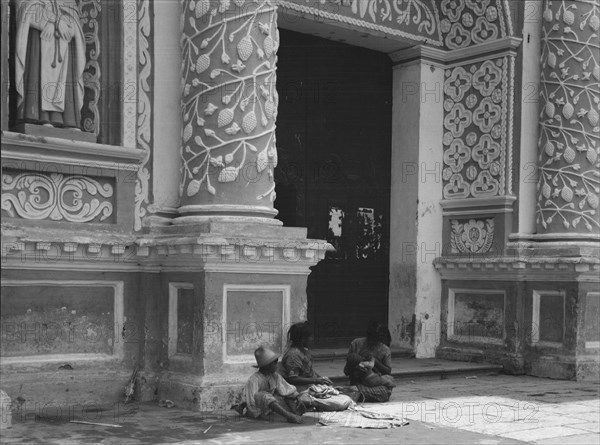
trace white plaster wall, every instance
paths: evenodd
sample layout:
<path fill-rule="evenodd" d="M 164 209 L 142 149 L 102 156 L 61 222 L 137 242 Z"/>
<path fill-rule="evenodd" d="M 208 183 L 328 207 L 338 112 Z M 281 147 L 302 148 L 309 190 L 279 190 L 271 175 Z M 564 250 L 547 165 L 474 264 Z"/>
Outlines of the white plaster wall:
<path fill-rule="evenodd" d="M 416 280 L 416 306 L 415 310 L 417 325 L 415 336 L 415 351 L 417 358 L 434 357 L 440 338 L 441 278 L 431 262 L 442 254 L 442 210 L 439 203 L 442 198 L 443 120 L 443 95 L 444 69 L 423 63 L 421 69 L 421 94 L 419 130 L 419 171 L 417 240 L 418 252 Z"/>
<path fill-rule="evenodd" d="M 388 323 L 392 336 L 392 346 L 410 347 L 408 340 L 401 342 L 400 337 L 410 322 L 415 308 L 416 260 L 418 178 L 419 114 L 419 102 L 420 64 L 413 64 L 406 66 L 395 66 L 393 74 L 392 144 L 391 165 L 390 230 L 390 279 L 388 313 Z"/>
<path fill-rule="evenodd" d="M 527 0 L 525 4 L 525 14 L 523 32 L 523 42 L 522 46 L 523 56 L 521 103 L 521 141 L 519 165 L 519 216 L 518 233 L 523 234 L 534 234 L 536 229 L 535 219 L 536 199 L 537 195 L 536 186 L 538 175 L 537 160 L 539 131 L 538 127 L 539 115 L 540 69 L 541 39 L 541 28 L 543 5 L 541 0 Z"/>
<path fill-rule="evenodd" d="M 442 160 L 443 85 L 444 75 L 443 69 L 419 62 L 394 67 L 393 91 L 392 168 L 391 196 L 390 269 L 389 324 L 393 339 L 393 346 L 410 346 L 398 339 L 402 326 L 416 314 L 416 320 L 414 344 L 417 357 L 433 357 L 439 343 L 441 292 L 441 279 L 432 264 L 433 259 L 442 255 L 442 214 L 439 202 L 442 196 L 441 164 Z"/>
<path fill-rule="evenodd" d="M 154 137 L 152 182 L 153 186 L 154 204 L 158 210 L 162 208 L 178 208 L 178 196 L 181 134 L 182 128 L 180 108 L 181 57 L 179 44 L 180 32 L 180 9 L 179 2 L 164 0 L 154 2 L 154 24 L 155 28 L 154 41 L 155 66 L 154 107 Z"/>

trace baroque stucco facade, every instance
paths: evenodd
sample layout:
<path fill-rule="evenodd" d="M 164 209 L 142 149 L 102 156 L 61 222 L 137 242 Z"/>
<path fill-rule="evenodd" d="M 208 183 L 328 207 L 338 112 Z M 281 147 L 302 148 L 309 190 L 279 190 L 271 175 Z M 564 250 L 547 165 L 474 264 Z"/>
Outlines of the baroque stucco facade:
<path fill-rule="evenodd" d="M 508 372 L 573 379 L 598 376 L 599 223 L 598 31 L 599 7 L 592 1 L 419 0 L 401 1 L 182 1 L 181 8 L 169 2 L 143 0 L 118 3 L 80 2 L 80 8 L 119 7 L 120 50 L 118 136 L 104 139 L 93 118 L 103 114 L 93 108 L 85 132 L 96 134 L 97 142 L 82 141 L 59 132 L 34 135 L 16 132 L 9 126 L 8 63 L 11 47 L 3 37 L 2 208 L 3 309 L 20 308 L 3 322 L 2 387 L 12 398 L 31 403 L 84 404 L 119 400 L 133 370 L 137 370 L 136 390 L 138 399 L 169 398 L 187 406 L 205 409 L 230 403 L 248 372 L 254 346 L 265 341 L 281 351 L 286 327 L 307 314 L 306 281 L 311 269 L 332 248 L 326 241 L 308 239 L 304 228 L 284 227 L 274 218 L 277 108 L 276 67 L 280 28 L 338 39 L 388 54 L 393 63 L 389 290 L 388 319 L 394 347 L 412 348 L 416 356 L 499 362 Z M 36 311 L 57 295 L 68 303 L 49 319 L 35 319 Z M 104 92 L 90 75 L 86 86 L 97 94 Z M 2 17 L 8 24 L 9 2 L 2 2 Z"/>

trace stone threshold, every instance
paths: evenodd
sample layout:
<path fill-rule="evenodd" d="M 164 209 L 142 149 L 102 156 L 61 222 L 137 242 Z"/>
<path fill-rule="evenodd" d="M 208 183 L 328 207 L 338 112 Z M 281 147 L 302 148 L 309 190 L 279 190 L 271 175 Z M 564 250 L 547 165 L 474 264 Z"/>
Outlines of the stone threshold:
<path fill-rule="evenodd" d="M 336 359 L 341 357 L 345 359 L 346 355 L 348 351 L 348 346 L 343 348 L 315 348 L 310 351 L 312 356 L 315 361 Z M 414 358 L 415 355 L 413 350 L 409 348 L 400 348 L 396 349 L 392 349 L 392 357 L 405 358 Z"/>
<path fill-rule="evenodd" d="M 452 376 L 476 377 L 481 375 L 498 374 L 503 370 L 503 366 L 486 363 L 481 363 L 463 362 L 432 358 L 422 359 L 403 357 L 392 355 L 392 374 L 395 379 L 413 379 L 437 377 L 443 379 Z M 339 384 L 343 381 L 347 381 L 347 377 L 343 374 L 343 370 L 345 362 L 345 354 L 344 357 L 338 357 L 328 360 L 315 360 L 314 368 L 319 374 L 331 378 L 335 383 Z"/>

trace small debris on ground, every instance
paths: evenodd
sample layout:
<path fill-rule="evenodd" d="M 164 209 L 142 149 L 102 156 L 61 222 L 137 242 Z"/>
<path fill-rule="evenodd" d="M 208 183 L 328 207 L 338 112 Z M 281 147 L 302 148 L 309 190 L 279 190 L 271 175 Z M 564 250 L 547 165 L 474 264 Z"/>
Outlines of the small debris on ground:
<path fill-rule="evenodd" d="M 121 425 L 115 424 L 99 423 L 95 422 L 83 421 L 75 420 L 71 420 L 70 423 L 84 424 L 89 425 L 101 426 L 112 427 L 121 427 Z"/>
<path fill-rule="evenodd" d="M 172 408 L 176 406 L 176 404 L 172 401 L 167 399 L 165 400 L 159 400 L 158 405 L 161 407 Z"/>

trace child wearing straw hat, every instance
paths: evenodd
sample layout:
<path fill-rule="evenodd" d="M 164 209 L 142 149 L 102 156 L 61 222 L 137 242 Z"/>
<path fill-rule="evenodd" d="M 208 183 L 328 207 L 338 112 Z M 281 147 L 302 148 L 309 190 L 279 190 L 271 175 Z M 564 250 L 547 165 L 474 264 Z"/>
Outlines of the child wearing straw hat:
<path fill-rule="evenodd" d="M 254 351 L 258 370 L 249 379 L 244 389 L 243 396 L 243 402 L 246 406 L 245 414 L 252 418 L 265 418 L 272 413 L 281 414 L 289 423 L 303 423 L 302 416 L 304 407 L 296 387 L 287 383 L 281 375 L 276 372 L 279 355 L 266 347 L 262 346 Z"/>

